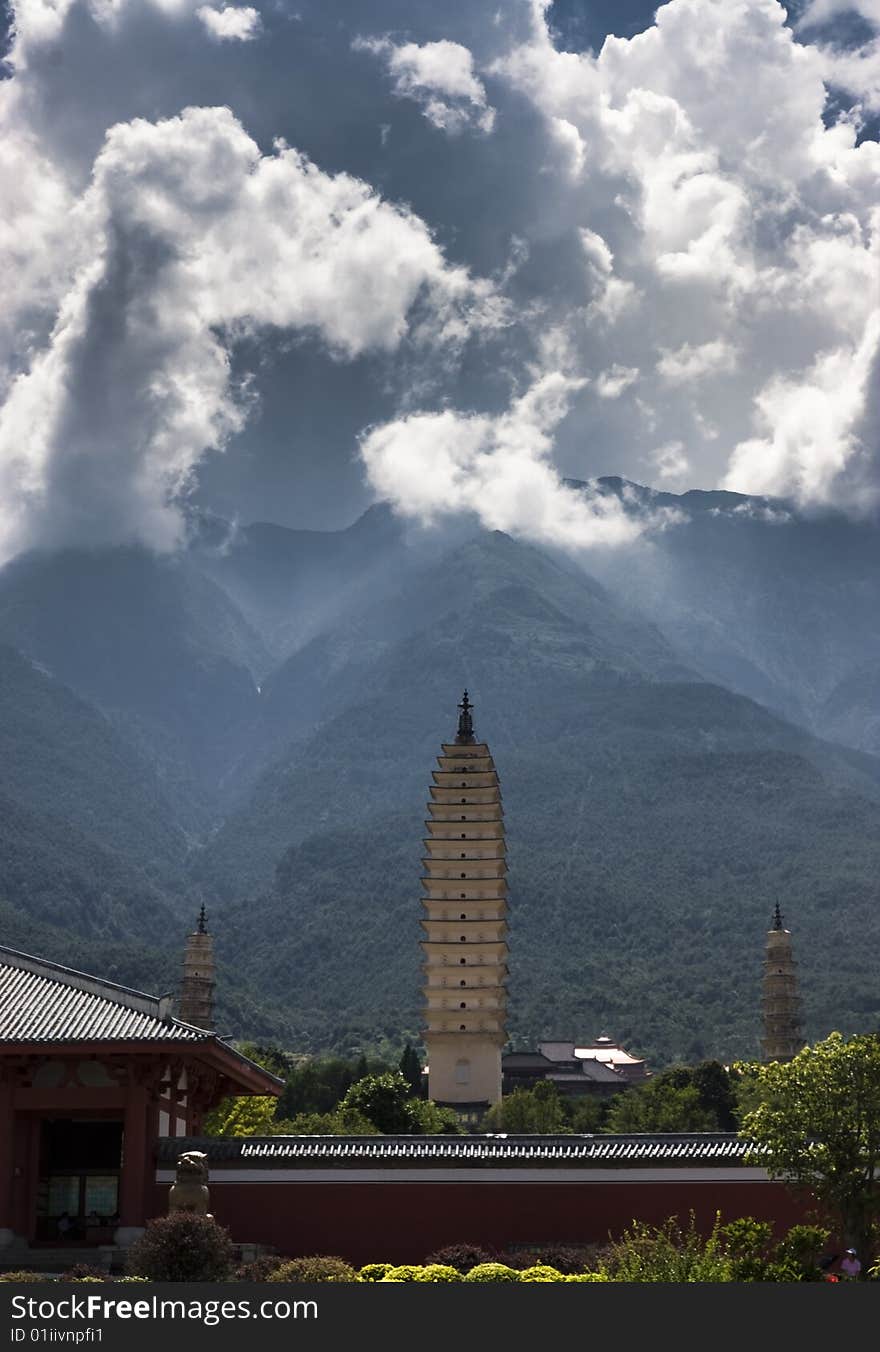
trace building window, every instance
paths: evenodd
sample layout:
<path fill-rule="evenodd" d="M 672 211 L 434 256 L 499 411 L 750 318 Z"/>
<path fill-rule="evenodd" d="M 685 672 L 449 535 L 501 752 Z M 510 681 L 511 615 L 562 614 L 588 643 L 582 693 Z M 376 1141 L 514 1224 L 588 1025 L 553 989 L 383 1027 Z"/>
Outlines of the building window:
<path fill-rule="evenodd" d="M 466 1009 L 466 1002 L 461 1002 L 459 1007 L 461 1008 L 459 1009 Z"/>
<path fill-rule="evenodd" d="M 465 1085 L 470 1083 L 470 1062 L 466 1059 L 461 1059 L 456 1062 L 454 1074 L 455 1082 L 458 1084 Z"/>
<path fill-rule="evenodd" d="M 461 979 L 460 983 L 460 987 L 466 987 L 466 981 Z"/>
<path fill-rule="evenodd" d="M 466 1031 L 466 1025 L 462 1023 L 459 1027 L 459 1031 Z"/>
<path fill-rule="evenodd" d="M 466 878 L 466 873 L 462 872 L 460 875 L 460 876 L 462 879 Z"/>
<path fill-rule="evenodd" d="M 461 937 L 460 935 L 460 942 L 466 942 L 466 936 L 462 935 Z"/>
<path fill-rule="evenodd" d="M 461 913 L 460 915 L 460 919 L 462 920 L 466 920 L 467 918 L 466 913 Z"/>
<path fill-rule="evenodd" d="M 459 961 L 461 966 L 466 964 L 466 958 L 462 957 Z"/>

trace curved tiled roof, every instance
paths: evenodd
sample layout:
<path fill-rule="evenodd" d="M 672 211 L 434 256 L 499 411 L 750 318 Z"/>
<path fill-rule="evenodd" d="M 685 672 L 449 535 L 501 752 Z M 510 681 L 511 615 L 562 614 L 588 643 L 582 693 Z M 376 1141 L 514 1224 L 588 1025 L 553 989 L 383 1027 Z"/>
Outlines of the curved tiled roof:
<path fill-rule="evenodd" d="M 172 1163 L 183 1150 L 198 1149 L 207 1152 L 210 1164 L 240 1167 L 297 1167 L 442 1166 L 482 1167 L 539 1166 L 628 1166 L 649 1164 L 682 1165 L 740 1164 L 753 1146 L 731 1133 L 677 1133 L 649 1135 L 482 1135 L 453 1136 L 287 1136 L 210 1139 L 167 1139 L 159 1142 L 159 1162 Z"/>
<path fill-rule="evenodd" d="M 42 1042 L 51 1043 L 100 1040 L 135 1040 L 192 1042 L 210 1039 L 212 1034 L 171 1017 L 169 999 L 152 996 L 81 973 L 54 963 L 0 946 L 0 1042 Z"/>

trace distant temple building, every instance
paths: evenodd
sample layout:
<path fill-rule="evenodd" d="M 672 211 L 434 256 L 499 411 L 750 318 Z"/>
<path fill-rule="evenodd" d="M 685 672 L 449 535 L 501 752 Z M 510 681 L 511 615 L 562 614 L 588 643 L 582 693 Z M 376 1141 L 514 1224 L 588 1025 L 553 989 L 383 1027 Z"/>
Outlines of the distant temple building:
<path fill-rule="evenodd" d="M 635 1057 L 603 1034 L 594 1043 L 583 1045 L 557 1040 L 539 1042 L 537 1051 L 507 1053 L 501 1058 L 505 1093 L 517 1088 L 531 1088 L 541 1080 L 552 1081 L 561 1095 L 572 1097 L 587 1095 L 608 1096 L 644 1081 L 650 1074 L 644 1061 Z"/>
<path fill-rule="evenodd" d="M 213 1009 L 215 982 L 215 969 L 212 938 L 208 931 L 205 907 L 201 905 L 196 930 L 188 936 L 185 948 L 183 964 L 183 974 L 178 1005 L 178 1016 L 181 1021 L 206 1029 L 214 1029 Z"/>
<path fill-rule="evenodd" d="M 621 1076 L 627 1084 L 638 1084 L 647 1079 L 650 1073 L 645 1061 L 634 1056 L 604 1033 L 592 1043 L 575 1047 L 575 1057 L 583 1062 L 606 1066 Z"/>
<path fill-rule="evenodd" d="M 428 1056 L 429 1097 L 440 1103 L 454 1106 L 465 1115 L 474 1115 L 500 1100 L 502 1089 L 501 1050 L 506 1040 L 507 916 L 506 851 L 499 779 L 487 745 L 477 741 L 467 690 L 459 706 L 458 729 L 454 744 L 444 744 L 433 775 L 428 812 L 424 884 L 424 996 L 426 1008 L 425 1042 Z"/>
<path fill-rule="evenodd" d="M 767 935 L 763 982 L 763 1022 L 762 1057 L 766 1062 L 791 1060 L 804 1046 L 801 1024 L 800 1007 L 795 961 L 793 956 L 791 932 L 783 926 L 783 919 L 777 902 L 772 926 Z"/>

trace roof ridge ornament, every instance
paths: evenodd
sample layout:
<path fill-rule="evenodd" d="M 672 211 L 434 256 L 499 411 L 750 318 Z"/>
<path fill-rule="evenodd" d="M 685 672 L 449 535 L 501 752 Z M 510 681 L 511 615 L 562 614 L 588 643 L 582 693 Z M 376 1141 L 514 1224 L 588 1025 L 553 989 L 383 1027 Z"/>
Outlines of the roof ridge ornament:
<path fill-rule="evenodd" d="M 476 740 L 473 726 L 472 711 L 474 707 L 470 701 L 467 689 L 464 689 L 462 701 L 458 705 L 459 712 L 458 729 L 456 737 L 456 744 L 474 744 Z"/>
<path fill-rule="evenodd" d="M 775 905 L 773 929 L 779 931 L 783 931 L 784 927 L 779 901 L 777 900 Z"/>

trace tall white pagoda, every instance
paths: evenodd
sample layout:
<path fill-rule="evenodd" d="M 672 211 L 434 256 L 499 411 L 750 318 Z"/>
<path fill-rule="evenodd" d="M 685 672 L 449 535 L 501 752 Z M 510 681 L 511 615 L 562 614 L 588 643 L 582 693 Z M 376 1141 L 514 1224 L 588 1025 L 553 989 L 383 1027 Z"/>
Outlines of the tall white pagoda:
<path fill-rule="evenodd" d="M 472 707 L 466 690 L 459 707 L 458 731 L 454 743 L 443 744 L 431 785 L 425 846 L 423 967 L 426 1022 L 424 1033 L 429 1065 L 429 1097 L 438 1102 L 474 1112 L 501 1099 L 501 1050 L 506 1041 L 507 921 L 506 855 L 502 805 L 498 776 L 487 745 L 477 740 L 473 726 Z"/>

